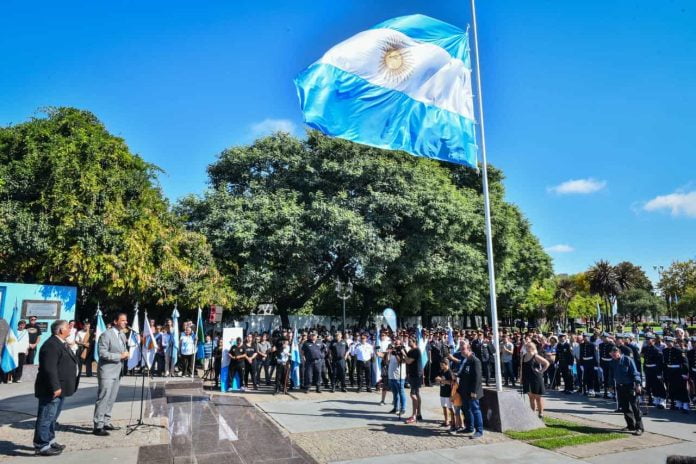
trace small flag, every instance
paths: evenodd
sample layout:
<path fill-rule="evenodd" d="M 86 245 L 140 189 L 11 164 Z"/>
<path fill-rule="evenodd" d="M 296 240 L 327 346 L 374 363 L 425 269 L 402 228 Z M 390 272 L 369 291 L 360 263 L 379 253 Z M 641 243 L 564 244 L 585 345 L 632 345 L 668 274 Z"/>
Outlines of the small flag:
<path fill-rule="evenodd" d="M 597 321 L 599 322 L 601 319 L 601 312 L 599 303 L 596 303 L 597 311 Z"/>
<path fill-rule="evenodd" d="M 146 310 L 144 314 L 143 338 L 142 357 L 143 365 L 147 366 L 149 370 L 153 364 L 156 348 L 156 342 L 152 330 L 148 316 Z"/>
<path fill-rule="evenodd" d="M 136 302 L 135 310 L 135 314 L 131 328 L 130 336 L 128 342 L 129 351 L 128 366 L 127 366 L 129 370 L 134 369 L 141 361 L 141 349 L 139 325 L 139 313 L 137 304 Z"/>
<path fill-rule="evenodd" d="M 96 314 L 95 335 L 95 342 L 94 357 L 96 362 L 99 362 L 99 339 L 101 335 L 106 331 L 106 327 L 103 319 L 102 314 L 99 303 L 98 302 Z"/>
<path fill-rule="evenodd" d="M 617 300 L 615 297 L 612 301 L 612 316 L 616 316 L 618 312 L 618 307 Z"/>
<path fill-rule="evenodd" d="M 453 349 L 456 348 L 456 344 L 454 339 L 453 336 L 453 332 L 451 326 L 448 325 L 448 330 L 447 334 L 448 338 L 448 346 Z"/>
<path fill-rule="evenodd" d="M 198 317 L 196 334 L 197 344 L 197 354 L 196 359 L 205 359 L 205 335 L 203 325 L 202 314 L 202 310 L 199 306 L 198 311 Z"/>
<path fill-rule="evenodd" d="M 402 150 L 414 155 L 476 167 L 476 141 L 468 31 L 429 17 L 418 14 L 389 19 L 334 46 L 294 80 L 306 124 L 328 135 L 384 149 Z"/>
<path fill-rule="evenodd" d="M 172 352 L 171 358 L 172 366 L 176 366 L 178 361 L 178 357 L 180 349 L 179 330 L 179 326 L 178 322 L 179 314 L 176 303 L 172 313 Z"/>
<path fill-rule="evenodd" d="M 19 315 L 18 311 L 17 302 L 15 302 L 6 337 L 1 359 L 0 366 L 3 372 L 8 373 L 14 370 L 18 367 L 18 355 L 17 351 L 18 333 L 18 319 Z"/>

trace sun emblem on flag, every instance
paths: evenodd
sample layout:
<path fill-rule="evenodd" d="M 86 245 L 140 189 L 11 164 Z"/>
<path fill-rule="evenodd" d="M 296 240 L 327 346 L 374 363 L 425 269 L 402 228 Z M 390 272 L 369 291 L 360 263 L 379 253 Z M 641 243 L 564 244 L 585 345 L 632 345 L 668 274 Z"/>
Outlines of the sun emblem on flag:
<path fill-rule="evenodd" d="M 380 44 L 381 51 L 380 72 L 387 80 L 397 84 L 408 78 L 413 71 L 413 59 L 407 44 L 399 38 L 393 36 L 383 40 Z"/>

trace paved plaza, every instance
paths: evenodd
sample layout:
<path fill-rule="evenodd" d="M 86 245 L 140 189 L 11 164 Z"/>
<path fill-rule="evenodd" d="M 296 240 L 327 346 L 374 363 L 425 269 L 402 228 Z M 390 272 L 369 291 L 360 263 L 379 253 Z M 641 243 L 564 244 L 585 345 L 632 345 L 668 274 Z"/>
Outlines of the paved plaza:
<path fill-rule="evenodd" d="M 59 422 L 58 439 L 69 447 L 62 456 L 53 459 L 62 463 L 90 464 L 96 461 L 145 464 L 185 463 L 280 463 L 287 464 L 322 463 L 415 463 L 448 462 L 539 464 L 560 462 L 571 463 L 660 463 L 670 454 L 696 455 L 696 415 L 651 410 L 645 421 L 646 434 L 641 437 L 628 436 L 619 440 L 546 450 L 509 438 L 503 434 L 487 431 L 482 440 L 471 440 L 466 436 L 451 436 L 440 426 L 441 418 L 437 388 L 423 388 L 425 422 L 407 426 L 397 415 L 389 414 L 390 404 L 380 405 L 380 393 L 292 393 L 288 395 L 272 395 L 268 386 L 250 393 L 220 393 L 189 379 L 146 382 L 144 416 L 146 425 L 127 437 L 124 429 L 138 419 L 140 387 L 135 377 L 125 377 L 114 412 L 114 423 L 125 427 L 105 439 L 91 435 L 91 418 L 96 392 L 96 379 L 82 379 L 80 391 L 68 400 Z M 2 386 L 0 401 L 0 461 L 10 463 L 40 462 L 50 458 L 34 457 L 31 442 L 36 404 L 31 383 Z M 562 395 L 554 392 L 547 396 L 547 415 L 615 431 L 624 425 L 622 415 L 613 412 L 614 403 L 606 400 Z"/>

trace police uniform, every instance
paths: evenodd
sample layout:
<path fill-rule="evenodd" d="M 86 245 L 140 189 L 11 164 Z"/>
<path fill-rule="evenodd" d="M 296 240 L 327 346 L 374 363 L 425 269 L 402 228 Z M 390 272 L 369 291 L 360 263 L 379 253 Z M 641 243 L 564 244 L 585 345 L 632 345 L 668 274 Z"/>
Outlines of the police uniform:
<path fill-rule="evenodd" d="M 672 403 L 672 409 L 681 409 L 687 413 L 689 409 L 689 403 L 688 392 L 686 387 L 688 375 L 688 367 L 686 358 L 681 348 L 676 346 L 668 347 L 663 350 L 664 375 L 670 400 Z M 669 336 L 665 337 L 665 342 L 674 342 L 674 337 Z"/>
<path fill-rule="evenodd" d="M 582 371 L 582 388 L 584 393 L 590 396 L 594 396 L 595 392 L 596 376 L 595 370 L 597 367 L 597 353 L 595 344 L 590 339 L 589 334 L 584 334 L 584 338 L 583 343 L 579 346 L 580 360 Z"/>
<path fill-rule="evenodd" d="M 603 380 L 602 384 L 605 398 L 609 397 L 613 397 L 613 392 L 614 384 L 611 366 L 612 359 L 610 353 L 615 344 L 612 340 L 608 338 L 609 334 L 605 332 L 602 335 L 605 339 L 598 347 L 600 361 L 600 365 L 603 375 Z"/>
<path fill-rule="evenodd" d="M 666 393 L 665 386 L 663 380 L 663 373 L 664 369 L 662 352 L 654 345 L 649 344 L 643 348 L 642 352 L 644 363 L 645 381 L 646 391 L 650 397 L 654 405 L 660 409 L 664 409 Z M 652 334 L 648 334 L 645 339 L 654 340 L 655 336 Z"/>
<path fill-rule="evenodd" d="M 341 391 L 346 392 L 346 362 L 345 358 L 347 353 L 348 353 L 349 347 L 348 343 L 344 340 L 333 341 L 330 347 L 330 358 L 333 371 L 332 386 L 332 392 L 340 384 Z"/>
<path fill-rule="evenodd" d="M 573 383 L 572 366 L 574 363 L 574 359 L 571 346 L 567 339 L 563 342 L 559 342 L 557 346 L 557 360 L 559 367 L 559 375 L 563 378 L 564 386 L 564 393 L 572 393 L 573 389 Z M 565 334 L 559 334 L 559 341 L 561 336 L 565 337 Z"/>
<path fill-rule="evenodd" d="M 310 388 L 312 384 L 316 384 L 316 391 L 321 393 L 321 375 L 323 362 L 322 347 L 320 344 L 308 340 L 303 344 L 302 351 L 306 366 L 305 371 L 305 379 L 304 386 L 305 392 Z"/>

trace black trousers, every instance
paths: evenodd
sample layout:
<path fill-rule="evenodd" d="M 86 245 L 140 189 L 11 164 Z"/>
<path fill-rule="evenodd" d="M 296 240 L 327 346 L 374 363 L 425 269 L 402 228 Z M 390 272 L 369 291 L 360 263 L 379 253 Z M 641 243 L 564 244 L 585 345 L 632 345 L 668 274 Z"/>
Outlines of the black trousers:
<path fill-rule="evenodd" d="M 482 375 L 482 379 L 485 383 L 486 386 L 488 386 L 490 381 L 490 370 L 491 365 L 490 360 L 484 360 L 486 361 L 481 361 Z"/>
<path fill-rule="evenodd" d="M 190 355 L 181 355 L 181 368 L 183 376 L 191 376 L 193 372 L 195 360 L 195 353 Z"/>
<path fill-rule="evenodd" d="M 323 361 L 322 359 L 318 359 L 313 361 L 306 361 L 305 374 L 305 383 L 304 388 L 309 389 L 312 385 L 316 385 L 317 392 L 321 390 L 321 376 Z"/>
<path fill-rule="evenodd" d="M 334 389 L 338 387 L 342 389 L 346 389 L 346 378 L 345 380 L 346 372 L 346 361 L 342 359 L 334 361 L 332 367 L 333 371 L 332 382 L 332 386 Z"/>
<path fill-rule="evenodd" d="M 82 366 L 85 365 L 85 372 L 87 377 L 91 377 L 93 375 L 92 370 L 92 365 L 93 357 L 89 351 L 89 348 L 85 349 L 84 347 L 80 346 L 78 349 L 77 355 L 80 372 L 82 371 Z M 87 349 L 87 353 L 84 360 L 82 358 L 82 353 Z"/>
<path fill-rule="evenodd" d="M 34 348 L 28 348 L 27 354 L 26 357 L 26 363 L 24 364 L 34 364 L 34 359 L 36 351 L 36 349 Z"/>
<path fill-rule="evenodd" d="M 582 361 L 582 389 L 585 393 L 591 390 L 595 392 L 596 374 L 595 372 L 596 364 L 594 361 L 591 360 L 587 361 Z"/>
<path fill-rule="evenodd" d="M 252 383 L 254 388 L 258 388 L 256 376 L 255 374 L 257 361 L 256 359 L 251 363 L 245 361 L 244 381 L 243 383 L 246 388 L 248 384 L 249 377 L 251 377 Z"/>
<path fill-rule="evenodd" d="M 602 370 L 603 374 L 603 383 L 602 387 L 605 394 L 614 387 L 613 372 L 611 368 L 611 361 L 600 360 L 600 366 Z"/>
<path fill-rule="evenodd" d="M 275 385 L 275 392 L 281 391 L 286 392 L 285 383 L 285 377 L 287 368 L 288 368 L 286 364 L 282 363 L 277 365 L 275 372 L 276 372 Z M 288 382 L 289 384 L 289 379 Z"/>
<path fill-rule="evenodd" d="M 244 362 L 232 362 L 229 366 L 229 377 L 228 384 L 230 388 L 232 387 L 234 378 L 238 373 L 239 377 L 239 388 L 244 387 L 244 382 L 245 366 Z"/>
<path fill-rule="evenodd" d="M 626 421 L 627 427 L 632 430 L 638 429 L 643 430 L 640 409 L 638 403 L 639 399 L 635 392 L 634 385 L 632 384 L 622 384 L 617 386 L 618 403 Z"/>
<path fill-rule="evenodd" d="M 357 362 L 354 356 L 349 356 L 347 362 L 348 374 L 349 378 L 350 386 L 353 387 L 355 383 L 354 382 L 355 378 L 356 362 Z"/>
<path fill-rule="evenodd" d="M 564 391 L 572 391 L 574 388 L 574 383 L 572 371 L 571 366 L 567 364 L 561 363 L 558 368 L 559 370 L 558 377 L 559 377 L 558 381 L 560 386 L 560 378 L 562 377 L 564 385 Z"/>
<path fill-rule="evenodd" d="M 26 353 L 18 353 L 18 363 L 17 367 L 14 371 L 13 376 L 14 382 L 20 381 L 23 373 L 23 366 L 25 362 L 26 358 Z"/>
<path fill-rule="evenodd" d="M 370 361 L 360 361 L 356 360 L 357 379 L 358 385 L 358 391 L 360 391 L 364 383 L 367 390 L 370 391 L 372 390 L 372 374 L 371 370 L 372 366 Z"/>

